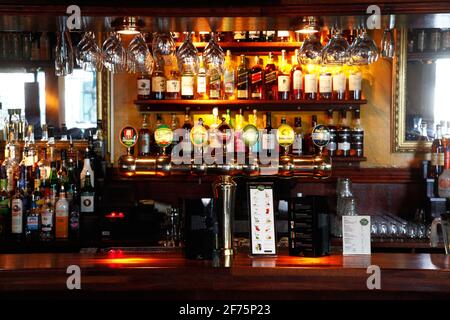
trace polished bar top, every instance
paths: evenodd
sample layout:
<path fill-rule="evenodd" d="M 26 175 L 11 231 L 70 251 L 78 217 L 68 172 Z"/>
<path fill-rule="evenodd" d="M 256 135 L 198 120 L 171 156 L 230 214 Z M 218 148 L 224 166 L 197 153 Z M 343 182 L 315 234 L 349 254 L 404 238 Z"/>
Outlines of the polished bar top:
<path fill-rule="evenodd" d="M 231 268 L 213 267 L 210 262 L 186 260 L 178 251 L 164 252 L 122 252 L 115 249 L 102 254 L 89 253 L 69 254 L 8 254 L 0 255 L 0 297 L 35 297 L 39 293 L 39 297 L 74 298 L 72 297 L 95 299 L 132 297 L 137 294 L 140 299 L 315 299 L 344 299 L 367 298 L 371 299 L 450 298 L 450 258 L 442 254 L 399 254 L 377 253 L 370 256 L 347 256 L 335 255 L 317 258 L 292 257 L 285 255 L 275 257 L 253 258 L 243 253 L 236 255 Z M 76 293 L 66 288 L 67 268 L 70 264 L 81 267 L 81 281 L 82 289 Z M 381 290 L 368 290 L 367 285 L 368 274 L 367 267 L 371 265 L 379 266 L 381 271 Z"/>

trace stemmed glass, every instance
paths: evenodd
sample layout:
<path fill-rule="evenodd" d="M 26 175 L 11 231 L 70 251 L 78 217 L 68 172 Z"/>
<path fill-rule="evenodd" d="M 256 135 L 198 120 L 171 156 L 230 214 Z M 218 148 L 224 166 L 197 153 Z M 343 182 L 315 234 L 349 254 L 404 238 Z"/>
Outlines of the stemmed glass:
<path fill-rule="evenodd" d="M 339 30 L 335 29 L 331 38 L 327 45 L 323 48 L 322 53 L 322 63 L 326 65 L 342 65 L 348 62 L 349 54 L 348 49 L 349 45 L 346 39 L 344 38 Z"/>
<path fill-rule="evenodd" d="M 368 36 L 367 32 L 364 28 L 361 33 L 354 42 L 349 48 L 350 64 L 355 65 L 367 65 L 377 61 L 378 57 L 378 50 L 376 45 L 374 41 Z"/>
<path fill-rule="evenodd" d="M 136 35 L 130 43 L 127 50 L 127 66 L 128 72 L 133 73 L 139 72 L 151 74 L 153 70 L 154 66 L 154 61 L 143 36 L 139 33 L 140 34 Z"/>
<path fill-rule="evenodd" d="M 103 62 L 106 68 L 113 73 L 121 72 L 125 71 L 126 67 L 126 51 L 123 46 L 120 37 L 118 33 L 112 32 L 109 38 L 105 40 L 102 47 L 103 51 L 103 55 L 104 57 Z"/>
<path fill-rule="evenodd" d="M 55 50 L 55 76 L 65 76 L 73 72 L 74 62 L 74 54 L 71 39 L 69 32 L 66 30 L 61 32 L 57 32 L 57 40 Z"/>
<path fill-rule="evenodd" d="M 323 47 L 319 40 L 314 34 L 310 34 L 305 40 L 300 48 L 299 55 L 298 54 L 299 63 L 304 64 L 321 64 L 322 60 L 322 51 Z"/>
<path fill-rule="evenodd" d="M 178 62 L 179 70 L 182 70 L 184 65 L 188 64 L 192 64 L 196 73 L 198 70 L 199 62 L 198 51 L 196 47 L 194 45 L 192 41 L 192 32 L 188 32 L 184 41 L 180 46 L 178 49 L 177 54 L 176 54 Z"/>
<path fill-rule="evenodd" d="M 76 48 L 76 60 L 77 64 L 85 70 L 90 71 L 96 71 L 100 72 L 103 68 L 103 55 L 101 50 L 97 44 L 95 40 L 95 36 L 94 32 L 90 31 L 84 33 L 82 38 L 78 44 Z"/>
<path fill-rule="evenodd" d="M 381 56 L 384 58 L 393 58 L 394 56 L 395 49 L 394 38 L 392 32 L 392 30 L 388 28 L 387 27 L 384 31 L 381 44 Z"/>
<path fill-rule="evenodd" d="M 173 38 L 170 33 L 153 33 L 152 47 L 153 57 L 157 66 L 162 67 L 167 64 L 172 63 L 172 59 L 175 55 L 176 46 Z"/>
<path fill-rule="evenodd" d="M 211 33 L 211 39 L 206 46 L 203 53 L 203 58 L 207 66 L 208 65 L 212 65 L 220 70 L 222 74 L 224 70 L 224 61 L 225 55 L 223 50 L 217 41 L 217 37 L 215 33 Z"/>

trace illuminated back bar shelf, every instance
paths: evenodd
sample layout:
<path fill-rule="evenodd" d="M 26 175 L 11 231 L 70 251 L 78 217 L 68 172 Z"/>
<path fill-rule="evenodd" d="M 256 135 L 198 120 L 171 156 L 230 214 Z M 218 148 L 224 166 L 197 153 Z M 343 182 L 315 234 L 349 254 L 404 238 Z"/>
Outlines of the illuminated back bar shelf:
<path fill-rule="evenodd" d="M 359 109 L 362 105 L 367 104 L 367 100 L 363 99 L 359 100 L 283 100 L 196 100 L 181 100 L 135 100 L 134 103 L 140 112 L 184 112 L 186 107 L 190 107 L 190 111 L 210 111 L 214 107 L 221 107 L 236 111 L 240 109 L 244 111 L 251 111 L 256 108 L 259 111 L 270 111 L 274 112 L 281 111 L 325 111 L 331 109 L 336 110 L 350 110 Z"/>

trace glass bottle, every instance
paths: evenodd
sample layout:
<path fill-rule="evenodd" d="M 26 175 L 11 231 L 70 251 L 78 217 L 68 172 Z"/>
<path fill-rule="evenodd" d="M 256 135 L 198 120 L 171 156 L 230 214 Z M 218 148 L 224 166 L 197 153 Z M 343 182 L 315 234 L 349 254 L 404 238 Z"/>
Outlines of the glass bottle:
<path fill-rule="evenodd" d="M 152 98 L 155 100 L 164 100 L 165 98 L 166 86 L 166 78 L 162 69 L 162 67 L 158 66 L 157 67 L 153 73 L 151 81 Z"/>
<path fill-rule="evenodd" d="M 170 71 L 170 75 L 166 82 L 166 88 L 165 99 L 175 100 L 180 98 L 180 78 L 178 70 L 174 69 Z M 193 98 L 193 94 L 192 93 L 192 97 L 191 100 Z"/>
<path fill-rule="evenodd" d="M 218 125 L 219 127 L 218 118 L 219 112 L 217 107 L 214 107 L 212 111 L 213 117 L 213 121 L 209 129 L 209 147 L 213 149 L 217 148 L 221 146 L 220 141 L 220 139 L 218 131 Z"/>
<path fill-rule="evenodd" d="M 147 116 L 145 113 L 143 116 L 143 120 L 141 129 L 139 131 L 138 140 L 139 144 L 139 148 L 138 152 L 139 156 L 149 156 L 151 153 L 150 147 L 151 143 L 151 133 L 149 127 L 148 129 Z"/>
<path fill-rule="evenodd" d="M 59 198 L 55 205 L 55 238 L 64 240 L 68 239 L 69 215 L 69 204 L 66 198 L 66 194 L 64 186 L 61 186 L 59 194 Z"/>
<path fill-rule="evenodd" d="M 200 100 L 208 99 L 207 90 L 207 71 L 204 63 L 203 56 L 199 56 L 199 67 L 197 75 L 197 99 L 202 99 Z"/>
<path fill-rule="evenodd" d="M 73 197 L 72 201 L 69 202 L 69 239 L 73 240 L 77 240 L 79 238 L 80 222 L 80 199 L 78 191 L 78 187 L 74 184 L 73 191 Z"/>
<path fill-rule="evenodd" d="M 278 95 L 277 76 L 277 68 L 274 61 L 274 56 L 272 52 L 269 52 L 268 62 L 267 63 L 264 72 L 265 76 L 264 87 L 264 95 L 266 100 L 276 100 Z"/>
<path fill-rule="evenodd" d="M 45 198 L 45 203 L 41 211 L 41 225 L 40 240 L 44 242 L 52 241 L 54 237 L 54 211 L 53 206 L 49 198 Z"/>
<path fill-rule="evenodd" d="M 340 69 L 338 72 L 334 73 L 332 77 L 333 93 L 333 99 L 336 100 L 343 100 L 345 99 L 346 85 L 346 76 Z"/>
<path fill-rule="evenodd" d="M 336 210 L 337 214 L 336 218 L 333 224 L 334 228 L 334 232 L 333 232 L 335 236 L 342 237 L 342 216 L 354 216 L 358 215 L 357 211 L 356 202 L 352 192 L 352 184 L 350 179 L 345 178 L 343 179 L 339 179 L 338 182 L 337 195 L 338 193 L 337 202 L 337 206 Z"/>
<path fill-rule="evenodd" d="M 145 100 L 150 99 L 151 95 L 151 81 L 150 76 L 146 73 L 142 73 L 137 79 L 137 99 L 140 100 Z"/>
<path fill-rule="evenodd" d="M 315 100 L 317 99 L 318 81 L 317 76 L 314 72 L 309 72 L 305 74 L 304 79 L 305 84 L 304 85 L 305 99 L 308 100 Z"/>
<path fill-rule="evenodd" d="M 361 110 L 357 109 L 354 112 L 354 121 L 351 133 L 351 145 L 350 156 L 359 157 L 363 157 L 364 155 L 364 130 L 361 124 L 360 115 L 360 111 Z M 443 154 L 442 152 L 442 165 L 443 163 Z"/>
<path fill-rule="evenodd" d="M 86 157 L 85 156 L 84 163 L 82 170 L 80 174 L 80 182 L 81 186 L 84 186 L 85 184 L 86 177 L 89 173 L 89 175 L 91 182 L 90 182 L 93 186 L 94 184 L 94 172 L 92 168 L 91 167 L 90 159 Z"/>
<path fill-rule="evenodd" d="M 91 174 L 90 176 L 89 170 L 86 174 L 83 185 L 80 195 L 80 214 L 82 215 L 85 213 L 94 213 L 94 201 L 95 195 L 94 188 L 91 183 Z"/>
<path fill-rule="evenodd" d="M 181 78 L 181 95 L 182 99 L 194 99 L 195 78 L 194 61 L 191 59 L 187 59 L 187 60 L 183 66 L 183 68 Z"/>
<path fill-rule="evenodd" d="M 431 168 L 430 173 L 431 177 L 437 179 L 442 172 L 444 167 L 444 146 L 442 138 L 442 130 L 441 125 L 437 124 L 436 127 L 436 133 L 435 138 L 432 143 L 431 150 Z"/>
<path fill-rule="evenodd" d="M 248 99 L 249 97 L 249 71 L 247 68 L 245 55 L 241 55 L 240 58 L 240 62 L 237 71 L 237 99 Z"/>
<path fill-rule="evenodd" d="M 186 108 L 185 114 L 184 121 L 182 128 L 184 130 L 183 133 L 182 142 L 181 140 L 183 151 L 183 155 L 186 153 L 190 155 L 191 155 L 193 150 L 190 135 L 193 126 L 192 125 L 191 120 L 189 114 L 189 108 Z"/>
<path fill-rule="evenodd" d="M 350 155 L 351 141 L 351 131 L 347 123 L 346 110 L 341 110 L 341 116 L 340 123 L 337 130 L 337 134 L 338 142 L 336 154 L 338 156 L 348 157 Z"/>
<path fill-rule="evenodd" d="M 332 96 L 332 77 L 331 73 L 325 71 L 320 74 L 319 79 L 319 95 L 321 100 L 330 100 Z"/>
<path fill-rule="evenodd" d="M 303 145 L 304 135 L 301 122 L 301 117 L 295 117 L 294 120 L 294 127 L 295 137 L 294 142 L 292 146 L 292 151 L 293 155 L 300 156 L 303 154 Z"/>
<path fill-rule="evenodd" d="M 235 81 L 236 75 L 235 66 L 233 62 L 230 50 L 227 50 L 226 52 L 224 68 L 224 98 L 228 100 L 234 100 L 235 98 Z"/>
<path fill-rule="evenodd" d="M 336 155 L 338 139 L 337 141 L 337 128 L 335 124 L 334 123 L 333 114 L 333 110 L 331 109 L 327 111 L 327 126 L 329 130 L 330 134 L 330 140 L 324 150 L 324 154 L 332 157 Z"/>
<path fill-rule="evenodd" d="M 360 100 L 362 97 L 362 76 L 361 72 L 354 72 L 349 75 L 349 99 L 352 100 Z"/>
<path fill-rule="evenodd" d="M 23 237 L 24 233 L 24 215 L 25 207 L 23 201 L 24 196 L 21 190 L 20 184 L 18 180 L 15 193 L 12 197 L 11 204 L 11 234 L 12 238 L 16 241 L 21 241 Z"/>
<path fill-rule="evenodd" d="M 239 109 L 239 112 L 235 114 L 235 119 L 234 140 L 234 149 L 236 153 L 245 153 L 245 144 L 243 140 L 242 133 L 243 135 L 243 123 L 244 119 L 243 116 L 242 109 Z"/>
<path fill-rule="evenodd" d="M 7 183 L 8 185 L 7 179 L 6 168 L 2 165 L 0 168 L 0 239 L 5 240 L 7 236 L 9 228 L 8 222 L 9 218 L 10 210 L 10 194 L 7 189 Z"/>
<path fill-rule="evenodd" d="M 272 153 L 275 148 L 275 138 L 274 134 L 272 130 L 273 129 L 271 123 L 271 112 L 267 112 L 266 115 L 266 125 L 264 131 L 262 135 L 262 142 L 261 146 L 262 150 L 266 155 L 270 157 Z"/>
<path fill-rule="evenodd" d="M 292 98 L 295 100 L 300 100 L 302 99 L 303 91 L 303 77 L 302 68 L 300 64 L 298 62 L 298 58 L 299 50 L 297 49 L 296 48 L 294 56 L 292 56 L 291 80 L 291 84 Z"/>
<path fill-rule="evenodd" d="M 208 67 L 208 91 L 209 99 L 221 99 L 222 96 L 221 91 L 221 73 L 219 68 L 215 65 L 211 63 L 210 63 Z"/>
<path fill-rule="evenodd" d="M 31 199 L 31 204 L 30 209 L 27 215 L 26 222 L 26 228 L 25 232 L 26 240 L 29 241 L 38 241 L 39 237 L 40 227 L 40 215 L 36 197 L 34 193 L 33 192 Z"/>
<path fill-rule="evenodd" d="M 318 149 L 314 144 L 312 138 L 312 132 L 313 128 L 317 125 L 317 117 L 316 115 L 312 115 L 311 122 L 311 126 L 309 131 L 305 136 L 305 148 L 306 154 L 311 155 L 317 154 Z"/>
<path fill-rule="evenodd" d="M 263 76 L 263 70 L 260 64 L 259 63 L 260 60 L 258 56 L 255 56 L 254 60 L 254 64 L 251 70 L 251 83 L 250 85 L 251 99 L 258 100 L 262 99 Z"/>
<path fill-rule="evenodd" d="M 278 99 L 281 100 L 289 100 L 290 96 L 290 77 L 289 66 L 286 54 L 286 50 L 282 50 L 281 61 L 279 65 L 278 72 L 277 82 L 278 86 Z"/>

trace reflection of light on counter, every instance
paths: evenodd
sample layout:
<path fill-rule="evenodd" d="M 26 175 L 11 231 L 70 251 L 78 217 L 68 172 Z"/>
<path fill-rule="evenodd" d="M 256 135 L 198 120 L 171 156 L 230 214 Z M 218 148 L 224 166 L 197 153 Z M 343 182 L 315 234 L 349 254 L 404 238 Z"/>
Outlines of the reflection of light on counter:
<path fill-rule="evenodd" d="M 133 264 L 139 264 L 148 263 L 154 261 L 154 259 L 149 258 L 129 257 L 121 257 L 123 258 L 117 257 L 119 258 L 113 258 L 101 259 L 100 262 L 104 264 L 110 264 L 115 265 L 115 264 L 119 265 L 128 264 L 126 265 Z"/>

